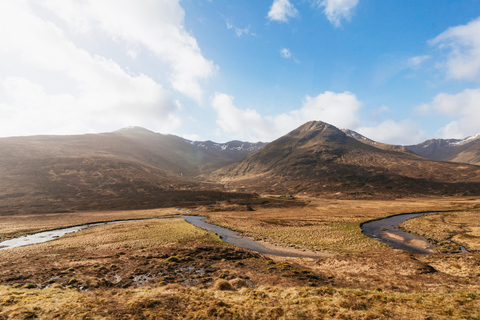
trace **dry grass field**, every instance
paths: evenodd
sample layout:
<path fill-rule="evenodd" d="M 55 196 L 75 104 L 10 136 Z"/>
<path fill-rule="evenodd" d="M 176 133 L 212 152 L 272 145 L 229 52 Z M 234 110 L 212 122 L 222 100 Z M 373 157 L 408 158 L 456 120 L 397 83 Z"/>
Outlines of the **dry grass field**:
<path fill-rule="evenodd" d="M 460 252 L 460 248 L 458 244 L 463 246 L 469 251 L 480 251 L 480 210 L 476 210 L 455 212 L 448 212 L 431 215 L 423 216 L 405 222 L 400 226 L 405 230 L 422 235 L 434 243 L 437 248 L 440 252 Z"/>
<path fill-rule="evenodd" d="M 177 285 L 169 285 L 146 289 L 110 290 L 80 292 L 72 289 L 52 288 L 42 290 L 14 289 L 0 286 L 0 315 L 7 315 L 15 319 L 121 319 L 410 319 L 478 319 L 480 315 L 480 296 L 476 293 L 451 292 L 447 295 L 432 293 L 401 293 L 343 289 L 328 287 L 311 288 L 307 287 L 293 287 L 288 289 L 277 287 L 261 287 L 253 289 L 246 288 L 229 290 L 189 288 Z"/>
<path fill-rule="evenodd" d="M 70 226 L 80 225 L 95 222 L 136 219 L 152 218 L 169 216 L 178 214 L 179 212 L 172 208 L 163 208 L 159 209 L 143 210 L 107 211 L 99 211 L 91 212 L 91 211 L 64 213 L 38 214 L 29 214 L 9 216 L 0 216 L 0 241 L 7 239 L 37 232 L 62 228 Z"/>
<path fill-rule="evenodd" d="M 455 216 L 455 212 L 464 212 L 463 218 L 476 210 L 480 202 L 466 199 L 437 199 L 382 201 L 352 201 L 305 198 L 299 202 L 308 204 L 281 208 L 250 207 L 223 202 L 190 210 L 252 237 L 274 243 L 336 254 L 325 259 L 287 258 L 265 256 L 226 244 L 215 234 L 197 228 L 180 219 L 168 219 L 104 225 L 73 233 L 47 243 L 0 251 L 0 319 L 245 319 L 480 319 L 480 253 L 417 255 L 391 249 L 361 234 L 360 224 L 366 221 L 404 212 L 458 210 L 446 215 L 445 221 L 459 224 L 464 230 L 470 230 L 467 222 Z M 6 235 L 88 222 L 166 216 L 180 213 L 175 208 L 150 210 L 19 216 L 1 217 L 1 234 Z"/>
<path fill-rule="evenodd" d="M 480 206 L 480 201 L 469 200 L 435 199 L 404 199 L 392 201 L 311 199 L 305 197 L 302 201 L 310 203 L 306 206 L 293 208 L 276 208 L 266 209 L 260 208 L 255 211 L 220 211 L 216 209 L 203 207 L 192 212 L 208 216 L 211 222 L 237 231 L 256 240 L 262 240 L 276 245 L 334 253 L 356 253 L 383 248 L 387 247 L 379 242 L 363 235 L 360 227 L 361 223 L 371 220 L 402 213 L 458 210 Z"/>

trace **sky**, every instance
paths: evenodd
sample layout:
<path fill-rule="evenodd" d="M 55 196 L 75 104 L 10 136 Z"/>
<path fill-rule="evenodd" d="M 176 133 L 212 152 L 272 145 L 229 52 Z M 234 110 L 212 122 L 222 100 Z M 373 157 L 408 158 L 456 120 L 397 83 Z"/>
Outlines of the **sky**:
<path fill-rule="evenodd" d="M 156 132 L 181 136 L 187 139 L 223 142 L 231 140 L 272 141 L 308 121 L 321 120 L 337 127 L 354 130 L 376 141 L 395 144 L 416 144 L 432 138 L 463 138 L 480 133 L 480 0 L 182 0 L 0 0 L 0 137 L 46 134 L 75 134 L 108 132 L 129 126 L 140 126 Z"/>

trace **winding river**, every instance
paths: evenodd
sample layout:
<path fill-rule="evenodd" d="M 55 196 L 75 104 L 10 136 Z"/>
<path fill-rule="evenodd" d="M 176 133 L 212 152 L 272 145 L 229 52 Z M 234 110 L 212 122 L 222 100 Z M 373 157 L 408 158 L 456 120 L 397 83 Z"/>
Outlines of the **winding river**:
<path fill-rule="evenodd" d="M 41 232 L 12 239 L 0 242 L 0 250 L 5 250 L 23 246 L 37 244 L 47 242 L 53 240 L 66 234 L 97 226 L 118 223 L 166 219 L 179 218 L 183 219 L 192 224 L 198 227 L 215 233 L 224 241 L 230 244 L 257 252 L 263 254 L 287 257 L 300 257 L 319 258 L 322 254 L 312 254 L 300 252 L 302 250 L 297 250 L 297 252 L 286 252 L 280 248 L 278 250 L 267 248 L 260 243 L 248 238 L 239 235 L 237 232 L 218 226 L 205 222 L 206 217 L 183 215 L 181 216 L 143 219 L 121 220 L 87 224 Z"/>
<path fill-rule="evenodd" d="M 109 224 L 130 222 L 177 218 L 185 219 L 188 222 L 200 228 L 216 233 L 221 239 L 230 244 L 257 252 L 263 254 L 287 257 L 301 257 L 318 258 L 322 255 L 279 247 L 277 248 L 268 248 L 260 243 L 251 239 L 241 236 L 237 232 L 205 222 L 206 217 L 186 215 L 170 217 L 113 221 L 87 224 L 36 233 L 0 242 L 0 250 L 5 250 L 17 247 L 41 243 L 53 240 L 66 234 L 92 227 Z M 426 212 L 422 213 L 414 213 L 395 215 L 382 219 L 366 222 L 361 225 L 362 233 L 382 242 L 396 249 L 400 249 L 420 254 L 429 254 L 433 253 L 433 245 L 427 241 L 424 237 L 406 232 L 400 229 L 399 226 L 402 222 L 424 214 L 430 214 L 438 212 Z M 462 253 L 467 251 L 462 247 Z"/>
<path fill-rule="evenodd" d="M 410 219 L 426 214 L 439 213 L 437 212 L 425 212 L 423 213 L 414 213 L 394 215 L 383 219 L 375 220 L 364 223 L 361 226 L 363 234 L 382 242 L 396 249 L 400 249 L 420 254 L 432 254 L 434 246 L 425 239 L 424 237 L 406 232 L 399 228 L 400 224 Z M 419 246 L 420 243 L 423 246 Z"/>

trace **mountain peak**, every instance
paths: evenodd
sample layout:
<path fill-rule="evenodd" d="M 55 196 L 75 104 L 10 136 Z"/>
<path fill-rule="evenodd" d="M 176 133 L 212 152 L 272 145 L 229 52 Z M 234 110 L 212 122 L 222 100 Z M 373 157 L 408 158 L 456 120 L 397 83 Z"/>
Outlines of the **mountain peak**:
<path fill-rule="evenodd" d="M 117 132 L 129 133 L 146 134 L 154 134 L 156 133 L 152 131 L 142 127 L 136 126 L 129 126 L 124 128 L 123 128 L 116 131 Z"/>
<path fill-rule="evenodd" d="M 317 144 L 332 143 L 341 144 L 345 143 L 347 138 L 346 134 L 334 126 L 324 122 L 320 121 L 310 121 L 292 131 L 285 136 L 279 139 L 296 139 L 298 144 Z"/>

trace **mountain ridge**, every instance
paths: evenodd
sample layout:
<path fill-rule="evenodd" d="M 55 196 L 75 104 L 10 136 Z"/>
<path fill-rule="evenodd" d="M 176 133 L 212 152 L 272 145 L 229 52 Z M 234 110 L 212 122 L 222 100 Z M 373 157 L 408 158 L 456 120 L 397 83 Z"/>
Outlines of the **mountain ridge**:
<path fill-rule="evenodd" d="M 446 194 L 467 195 L 473 190 L 478 193 L 480 189 L 480 167 L 467 165 L 463 166 L 432 161 L 410 153 L 378 148 L 370 144 L 361 142 L 335 127 L 323 122 L 309 122 L 272 142 L 256 153 L 212 173 L 213 182 L 223 183 L 232 190 L 240 190 L 295 193 L 304 192 L 329 196 L 338 195 L 357 197 L 367 197 L 380 193 L 384 193 L 391 197 L 414 195 L 433 195 Z"/>
<path fill-rule="evenodd" d="M 256 199 L 255 193 L 286 194 L 306 194 L 340 198 L 388 198 L 430 196 L 480 196 L 480 166 L 433 161 L 389 145 L 362 141 L 327 123 L 313 120 L 268 144 L 236 141 L 224 143 L 190 141 L 177 136 L 159 134 L 137 126 L 107 133 L 66 136 L 39 136 L 0 138 L 0 214 L 33 213 L 84 210 L 133 209 L 215 202 L 231 197 Z"/>
<path fill-rule="evenodd" d="M 404 147 L 423 157 L 433 160 L 472 164 L 480 165 L 480 134 L 472 136 L 463 139 L 430 139 L 416 145 L 408 145 Z"/>
<path fill-rule="evenodd" d="M 203 182 L 195 179 L 200 173 L 215 169 L 242 157 L 251 150 L 204 150 L 189 143 L 184 139 L 176 136 L 159 134 L 140 127 L 134 127 L 107 133 L 64 136 L 55 136 L 41 135 L 37 136 L 0 138 L 0 213 L 29 212 L 40 212 L 84 209 L 129 207 L 137 208 L 184 204 L 190 199 L 197 199 L 200 193 L 202 199 L 209 199 L 213 197 L 224 198 L 222 188 L 215 184 Z"/>

